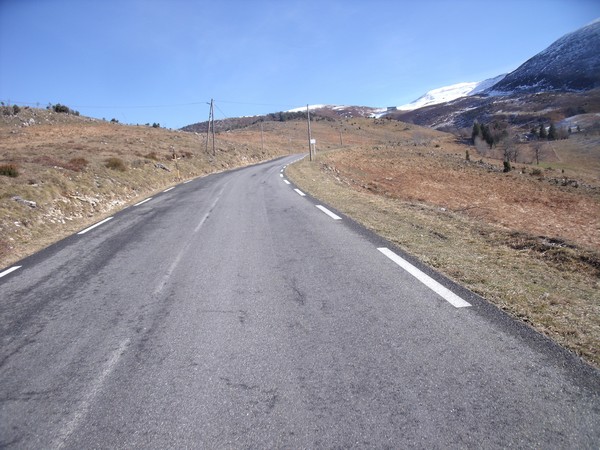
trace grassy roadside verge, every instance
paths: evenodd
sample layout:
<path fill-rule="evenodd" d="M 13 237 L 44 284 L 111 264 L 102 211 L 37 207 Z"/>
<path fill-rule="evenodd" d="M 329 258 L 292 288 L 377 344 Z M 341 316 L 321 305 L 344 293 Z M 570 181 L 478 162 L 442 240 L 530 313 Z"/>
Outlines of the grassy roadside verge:
<path fill-rule="evenodd" d="M 595 254 L 588 255 L 593 261 L 588 264 L 576 250 L 542 244 L 537 237 L 473 219 L 467 215 L 416 200 L 404 200 L 383 195 L 350 183 L 341 173 L 331 170 L 333 152 L 320 154 L 318 163 L 311 163 L 305 160 L 288 167 L 287 172 L 290 179 L 304 190 L 341 211 L 452 279 L 495 304 L 516 318 L 527 323 L 565 347 L 575 352 L 596 367 L 600 367 L 600 278 Z"/>

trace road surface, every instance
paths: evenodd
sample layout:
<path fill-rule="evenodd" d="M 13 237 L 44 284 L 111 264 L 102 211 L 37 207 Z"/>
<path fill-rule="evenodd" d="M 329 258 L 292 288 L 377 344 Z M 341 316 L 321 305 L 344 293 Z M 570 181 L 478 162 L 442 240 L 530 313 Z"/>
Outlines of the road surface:
<path fill-rule="evenodd" d="M 297 157 L 289 157 L 256 166 L 197 179 L 161 193 L 4 270 L 0 283 L 1 352 L 0 357 L 0 446 L 11 448 L 410 448 L 598 448 L 600 444 L 600 373 L 465 290 L 441 278 L 332 209 L 307 196 L 286 180 L 282 168 Z"/>

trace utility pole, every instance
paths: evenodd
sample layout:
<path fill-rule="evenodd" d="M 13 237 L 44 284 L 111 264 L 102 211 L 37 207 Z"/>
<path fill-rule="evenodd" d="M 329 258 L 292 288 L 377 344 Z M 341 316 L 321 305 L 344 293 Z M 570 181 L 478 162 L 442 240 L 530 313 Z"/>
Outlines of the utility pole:
<path fill-rule="evenodd" d="M 339 133 L 340 135 L 340 146 L 343 147 L 342 131 L 340 129 Z"/>
<path fill-rule="evenodd" d="M 260 125 L 261 133 L 261 150 L 264 154 L 264 144 L 263 129 L 263 125 L 261 121 Z"/>
<path fill-rule="evenodd" d="M 313 161 L 312 139 L 311 132 L 310 119 L 309 106 L 307 103 L 307 114 L 308 130 L 309 150 L 309 161 Z"/>
<path fill-rule="evenodd" d="M 212 152 L 214 157 L 215 155 L 215 141 L 214 120 L 214 116 L 213 99 L 211 99 L 210 106 L 208 123 L 207 128 L 206 149 L 206 153 L 208 153 L 208 144 L 211 127 L 212 125 Z"/>

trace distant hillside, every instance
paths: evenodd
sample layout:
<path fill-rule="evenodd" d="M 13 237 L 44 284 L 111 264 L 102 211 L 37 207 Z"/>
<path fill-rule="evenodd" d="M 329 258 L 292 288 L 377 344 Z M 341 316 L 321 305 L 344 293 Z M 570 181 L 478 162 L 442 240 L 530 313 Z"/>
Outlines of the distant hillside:
<path fill-rule="evenodd" d="M 410 111 L 401 111 L 390 113 L 387 117 L 397 120 L 447 131 L 451 131 L 472 126 L 475 120 L 486 123 L 496 120 L 500 120 L 516 126 L 524 126 L 537 125 L 541 123 L 558 122 L 566 118 L 584 114 L 595 114 L 600 113 L 600 88 L 584 92 L 564 92 L 560 91 L 531 93 L 518 93 L 502 96 L 469 96 L 460 98 L 453 101 L 425 107 Z"/>
<path fill-rule="evenodd" d="M 428 106 L 449 102 L 459 98 L 479 94 L 488 89 L 504 78 L 507 74 L 503 74 L 496 77 L 479 82 L 465 82 L 434 89 L 429 91 L 422 96 L 410 103 L 396 107 L 398 110 L 409 111 Z"/>
<path fill-rule="evenodd" d="M 405 110 L 389 113 L 391 118 L 443 130 L 455 130 L 472 126 L 474 120 L 485 122 L 500 120 L 516 126 L 538 125 L 542 123 L 557 122 L 576 115 L 600 113 L 600 19 L 574 32 L 564 36 L 509 74 L 492 84 L 484 82 L 472 90 L 468 82 L 434 90 L 409 105 L 422 106 L 418 108 L 398 108 Z M 449 100 L 440 102 L 444 98 Z"/>
<path fill-rule="evenodd" d="M 246 117 L 230 118 L 215 120 L 215 132 L 228 131 L 249 127 L 264 122 L 283 122 L 297 120 L 306 120 L 306 107 L 300 107 L 288 111 L 284 111 L 262 115 Z M 371 117 L 375 113 L 385 111 L 385 109 L 360 106 L 317 105 L 316 105 L 310 107 L 311 121 L 330 121 L 337 120 L 341 118 L 366 117 Z M 185 126 L 180 129 L 184 131 L 200 133 L 206 133 L 208 128 L 208 121 L 205 121 Z"/>
<path fill-rule="evenodd" d="M 526 92 L 548 90 L 588 90 L 600 87 L 600 18 L 592 23 L 560 38 L 550 46 L 527 61 L 489 89 L 487 93 Z"/>

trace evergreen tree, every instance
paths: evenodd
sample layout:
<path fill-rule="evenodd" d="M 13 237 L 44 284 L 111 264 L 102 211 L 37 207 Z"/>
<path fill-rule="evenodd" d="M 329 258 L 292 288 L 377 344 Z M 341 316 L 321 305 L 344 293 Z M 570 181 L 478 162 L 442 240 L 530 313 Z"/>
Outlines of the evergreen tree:
<path fill-rule="evenodd" d="M 538 136 L 538 131 L 537 127 L 532 127 L 531 132 L 532 135 L 537 138 Z"/>
<path fill-rule="evenodd" d="M 551 123 L 549 128 L 548 135 L 548 140 L 556 140 L 557 138 L 557 131 L 553 123 Z"/>
<path fill-rule="evenodd" d="M 476 137 L 481 136 L 481 127 L 480 125 L 476 120 L 473 125 L 472 134 L 472 139 L 474 143 Z"/>
<path fill-rule="evenodd" d="M 549 136 L 548 135 L 546 131 L 546 129 L 544 125 L 545 124 L 541 124 L 539 130 L 539 138 L 541 139 L 545 139 Z"/>

